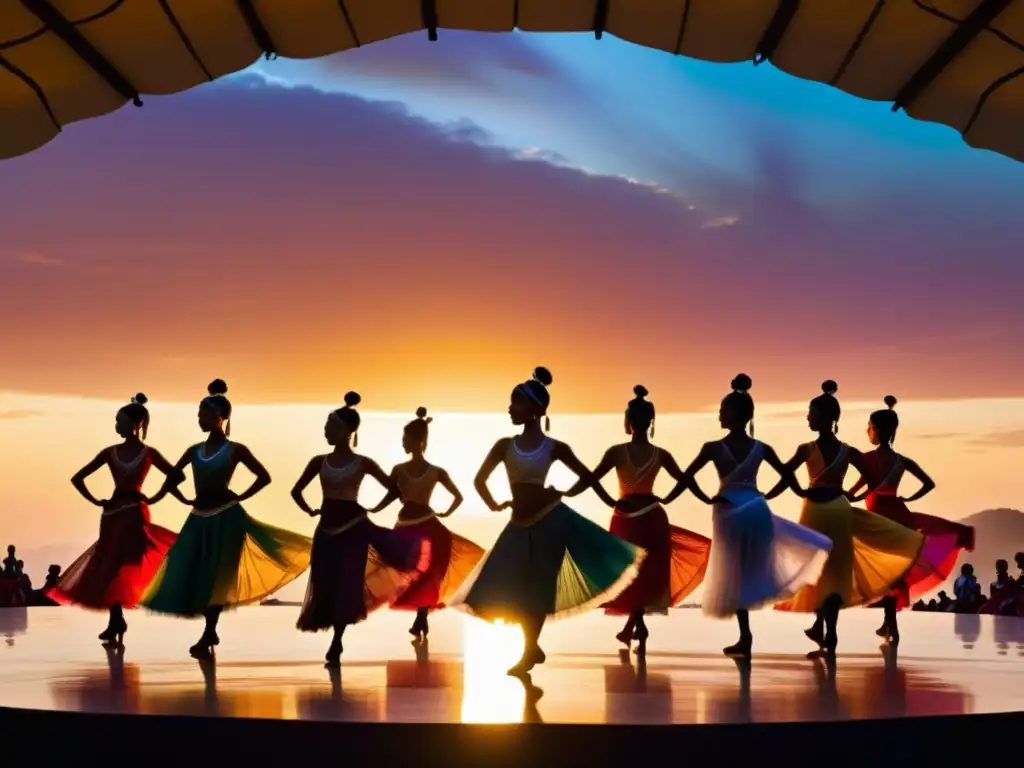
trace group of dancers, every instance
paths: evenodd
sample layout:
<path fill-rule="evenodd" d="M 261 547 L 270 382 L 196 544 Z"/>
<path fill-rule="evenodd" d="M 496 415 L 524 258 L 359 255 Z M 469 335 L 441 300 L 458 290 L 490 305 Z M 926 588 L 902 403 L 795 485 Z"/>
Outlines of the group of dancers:
<path fill-rule="evenodd" d="M 370 458 L 357 454 L 360 395 L 349 392 L 342 407 L 329 414 L 323 431 L 331 452 L 312 458 L 291 492 L 298 507 L 318 520 L 313 539 L 257 521 L 242 506 L 271 482 L 269 473 L 246 446 L 230 440 L 231 406 L 224 381 L 214 380 L 198 408 L 198 423 L 207 440 L 189 448 L 174 466 L 145 441 L 150 419 L 142 393 L 118 411 L 115 424 L 123 443 L 105 449 L 71 479 L 79 493 L 102 510 L 99 540 L 71 565 L 48 595 L 58 602 L 109 611 L 109 624 L 99 639 L 119 647 L 127 630 L 123 610 L 140 606 L 163 614 L 205 618 L 205 629 L 190 653 L 209 658 L 218 644 L 217 624 L 223 609 L 259 602 L 310 569 L 309 583 L 297 624 L 302 632 L 333 631 L 326 666 L 341 664 L 343 632 L 381 606 L 416 612 L 410 632 L 418 643 L 428 636 L 430 612 L 449 606 L 489 620 L 520 624 L 525 638 L 523 656 L 508 673 L 523 675 L 546 658 L 539 641 L 544 622 L 597 608 L 627 618 L 617 640 L 643 647 L 648 637 L 645 615 L 668 611 L 704 582 L 703 611 L 712 617 L 737 617 L 740 638 L 723 652 L 749 659 L 753 643 L 748 611 L 767 606 L 816 615 L 806 634 L 816 647 L 811 654 L 835 655 L 840 609 L 881 602 L 886 610 L 878 634 L 891 643 L 899 642 L 897 611 L 947 578 L 961 550 L 973 548 L 973 529 L 909 511 L 907 505 L 935 488 L 922 468 L 893 449 L 899 422 L 892 396 L 869 419 L 868 436 L 875 449 L 865 454 L 839 440 L 840 405 L 835 382 L 827 381 L 810 404 L 806 421 L 818 438 L 799 447 L 787 463 L 754 435 L 751 378 L 740 373 L 720 405 L 719 420 L 727 435 L 705 445 L 684 471 L 669 452 L 652 444 L 656 409 L 640 385 L 625 408 L 624 429 L 630 440 L 609 449 L 593 471 L 583 464 L 569 446 L 548 436 L 551 372 L 537 367 L 531 379 L 513 387 L 508 413 L 520 434 L 495 442 L 475 478 L 475 490 L 493 512 L 510 511 L 510 520 L 489 552 L 449 530 L 443 522 L 464 500 L 448 473 L 425 459 L 431 421 L 422 407 L 401 436 L 409 460 L 387 473 Z M 714 509 L 712 539 L 670 524 L 664 508 L 687 490 Z M 151 522 L 149 508 L 169 493 L 192 510 L 178 535 Z M 613 511 L 608 531 L 572 510 L 563 500 L 592 489 Z M 766 502 L 790 489 L 804 499 L 799 525 L 774 515 Z M 109 500 L 93 497 L 84 480 L 106 465 L 113 475 L 114 491 Z M 512 500 L 498 502 L 487 487 L 488 478 L 502 463 L 508 474 Z M 549 468 L 559 461 L 579 477 L 563 492 L 546 485 Z M 357 500 L 365 476 L 375 479 L 386 492 L 379 504 L 367 510 Z M 709 498 L 694 476 L 710 462 L 716 468 L 721 487 Z M 367 517 L 398 501 L 402 504 L 394 529 L 377 526 Z M 252 471 L 254 482 L 240 494 L 228 488 L 238 464 Z M 141 489 L 152 466 L 167 476 L 159 492 L 147 499 Z M 764 495 L 756 480 L 763 462 L 779 473 L 778 483 Z M 430 497 L 440 484 L 454 499 L 445 512 L 435 512 Z M 676 483 L 663 499 L 654 494 L 654 480 L 663 469 Z M 921 489 L 906 499 L 897 492 L 906 473 L 920 479 Z M 317 509 L 303 497 L 307 486 L 319 478 L 323 501 Z M 619 499 L 609 496 L 600 482 L 613 469 L 619 478 Z M 180 489 L 191 466 L 196 496 L 188 499 Z M 861 478 L 849 491 L 843 484 L 851 466 Z M 795 471 L 807 466 L 808 488 L 799 484 Z"/>

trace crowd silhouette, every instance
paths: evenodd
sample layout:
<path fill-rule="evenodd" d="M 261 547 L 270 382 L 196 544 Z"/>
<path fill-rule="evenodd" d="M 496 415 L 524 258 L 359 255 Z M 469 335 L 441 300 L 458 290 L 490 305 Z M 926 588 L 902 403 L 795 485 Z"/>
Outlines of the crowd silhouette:
<path fill-rule="evenodd" d="M 7 555 L 4 559 L 0 573 L 0 608 L 11 608 L 37 606 L 54 606 L 58 604 L 46 595 L 57 584 L 61 575 L 61 567 L 57 565 L 50 565 L 42 587 L 34 590 L 31 578 L 25 571 L 24 562 L 17 557 L 15 544 L 7 546 Z"/>

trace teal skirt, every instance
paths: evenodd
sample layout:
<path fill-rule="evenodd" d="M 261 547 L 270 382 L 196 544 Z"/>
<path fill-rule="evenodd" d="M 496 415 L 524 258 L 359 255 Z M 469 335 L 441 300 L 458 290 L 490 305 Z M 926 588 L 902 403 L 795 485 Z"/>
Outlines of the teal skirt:
<path fill-rule="evenodd" d="M 448 601 L 448 605 L 489 621 L 519 622 L 522 618 L 542 615 L 554 619 L 565 618 L 600 606 L 616 597 L 635 580 L 645 552 L 578 514 L 563 503 L 559 503 L 544 514 L 540 515 L 528 524 L 513 522 L 507 524 L 492 549 L 487 553 L 454 596 Z"/>
<path fill-rule="evenodd" d="M 193 510 L 139 604 L 153 611 L 178 616 L 198 616 L 211 607 L 231 607 L 259 602 L 304 573 L 310 562 L 311 538 L 265 524 L 249 516 L 238 502 L 211 511 Z"/>

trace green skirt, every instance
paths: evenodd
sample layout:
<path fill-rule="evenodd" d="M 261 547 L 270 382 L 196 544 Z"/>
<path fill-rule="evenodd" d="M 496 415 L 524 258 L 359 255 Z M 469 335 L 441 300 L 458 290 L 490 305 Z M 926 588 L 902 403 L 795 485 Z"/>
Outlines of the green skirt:
<path fill-rule="evenodd" d="M 249 516 L 240 504 L 234 502 L 210 511 L 193 510 L 140 602 L 142 606 L 156 612 L 187 617 L 201 615 L 207 608 L 237 606 L 259 602 L 301 575 L 310 563 L 311 538 L 262 523 Z"/>
<path fill-rule="evenodd" d="M 562 502 L 527 523 L 509 522 L 491 550 L 487 553 L 447 605 L 491 621 L 501 619 L 516 623 L 525 617 L 544 615 L 554 619 L 563 618 L 599 607 L 614 599 L 636 579 L 645 551 L 625 541 L 575 512 Z"/>

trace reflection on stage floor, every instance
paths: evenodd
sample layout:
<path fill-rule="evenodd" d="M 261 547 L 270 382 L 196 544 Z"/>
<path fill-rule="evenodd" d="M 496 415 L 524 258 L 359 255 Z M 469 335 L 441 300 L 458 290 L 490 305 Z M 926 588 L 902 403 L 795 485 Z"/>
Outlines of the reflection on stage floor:
<path fill-rule="evenodd" d="M 835 665 L 805 659 L 804 617 L 766 611 L 752 617 L 757 645 L 753 663 L 743 665 L 721 655 L 719 649 L 732 640 L 733 624 L 704 619 L 698 610 L 681 610 L 648 621 L 652 632 L 646 656 L 637 656 L 616 644 L 617 622 L 597 613 L 547 627 L 543 640 L 549 661 L 524 682 L 504 674 L 521 652 L 521 636 L 515 627 L 494 626 L 448 611 L 433 617 L 429 643 L 409 643 L 409 615 L 383 612 L 348 631 L 342 670 L 323 669 L 327 636 L 294 632 L 295 609 L 284 607 L 242 609 L 224 616 L 217 660 L 202 664 L 188 657 L 186 650 L 200 630 L 200 624 L 133 612 L 124 651 L 105 650 L 96 639 L 105 617 L 65 608 L 0 609 L 0 706 L 111 713 L 168 714 L 361 722 L 424 723 L 510 723 L 515 722 L 653 724 L 754 723 L 837 720 L 1018 711 L 1024 709 L 1024 619 L 903 613 L 900 654 L 879 646 L 874 631 L 880 615 L 874 610 L 849 611 L 842 616 L 840 654 Z"/>

